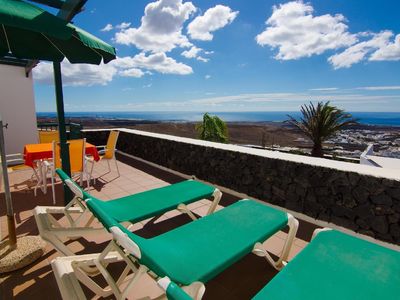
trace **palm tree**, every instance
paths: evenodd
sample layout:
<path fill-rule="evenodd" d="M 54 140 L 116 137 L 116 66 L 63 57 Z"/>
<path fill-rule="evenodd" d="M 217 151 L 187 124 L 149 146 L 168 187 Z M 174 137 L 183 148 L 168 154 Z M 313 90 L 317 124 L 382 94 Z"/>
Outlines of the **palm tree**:
<path fill-rule="evenodd" d="M 207 113 L 203 114 L 203 122 L 195 126 L 200 139 L 210 141 L 224 143 L 228 143 L 228 129 L 226 123 L 217 116 L 212 116 Z"/>
<path fill-rule="evenodd" d="M 357 120 L 351 117 L 352 115 L 334 106 L 330 105 L 329 101 L 325 103 L 320 102 L 315 106 L 310 101 L 310 104 L 301 106 L 302 117 L 299 121 L 289 115 L 287 116 L 290 118 L 287 122 L 301 130 L 307 137 L 311 139 L 314 144 L 311 155 L 317 157 L 323 157 L 322 143 L 342 129 L 346 126 L 357 124 Z"/>

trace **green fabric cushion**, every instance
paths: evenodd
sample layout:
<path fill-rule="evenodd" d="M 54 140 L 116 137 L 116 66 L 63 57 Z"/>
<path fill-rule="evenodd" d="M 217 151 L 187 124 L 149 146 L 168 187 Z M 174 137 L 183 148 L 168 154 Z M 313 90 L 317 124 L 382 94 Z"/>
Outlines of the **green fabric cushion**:
<path fill-rule="evenodd" d="M 187 204 L 195 202 L 202 199 L 211 197 L 215 191 L 215 187 L 193 180 L 187 180 L 182 182 L 132 195 L 108 201 L 102 201 L 92 196 L 76 185 L 82 191 L 84 200 L 90 199 L 98 204 L 95 206 L 103 210 L 118 222 L 122 222 L 129 221 L 133 223 L 141 221 L 158 215 L 174 209 L 180 204 Z M 60 169 L 56 169 L 57 173 L 63 181 L 71 178 Z"/>
<path fill-rule="evenodd" d="M 122 222 L 129 221 L 133 223 L 141 221 L 154 216 L 159 215 L 174 209 L 181 203 L 188 204 L 202 199 L 211 197 L 216 188 L 194 180 L 187 180 L 182 182 L 132 195 L 108 201 L 102 201 L 92 197 L 94 201 L 98 202 L 98 205 L 118 222 Z"/>
<path fill-rule="evenodd" d="M 140 261 L 160 276 L 167 276 L 174 282 L 186 285 L 196 281 L 206 282 L 252 251 L 255 242 L 262 242 L 287 225 L 287 214 L 283 212 L 252 200 L 242 200 L 217 212 L 150 239 L 143 240 L 134 234 L 127 231 L 128 236 L 138 244 L 142 251 L 142 257 Z"/>
<path fill-rule="evenodd" d="M 110 231 L 109 229 L 114 226 L 121 227 L 119 228 L 124 228 L 123 226 L 119 224 L 116 220 L 100 207 L 99 204 L 102 201 L 91 199 L 91 198 L 86 201 L 86 204 L 89 209 L 93 214 L 103 225 L 108 231 Z"/>
<path fill-rule="evenodd" d="M 360 299 L 364 300 L 373 299 L 400 299 L 400 253 L 366 241 L 333 230 L 319 233 L 313 241 L 300 253 L 253 298 L 257 300 L 274 300 L 289 299 L 293 300 L 316 299 L 332 300 L 337 299 Z"/>

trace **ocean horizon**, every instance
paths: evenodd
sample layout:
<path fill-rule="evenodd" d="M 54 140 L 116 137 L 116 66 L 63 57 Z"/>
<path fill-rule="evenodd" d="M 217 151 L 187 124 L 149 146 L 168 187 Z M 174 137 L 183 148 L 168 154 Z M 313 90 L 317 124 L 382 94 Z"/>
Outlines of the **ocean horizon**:
<path fill-rule="evenodd" d="M 121 120 L 144 121 L 177 122 L 196 122 L 201 121 L 204 112 L 170 111 L 147 111 L 129 112 L 109 111 L 107 112 L 66 112 L 65 114 L 66 118 L 87 118 L 108 119 Z M 282 122 L 288 119 L 288 114 L 298 119 L 302 114 L 298 111 L 275 111 L 273 112 L 209 112 L 213 115 L 217 115 L 226 122 Z M 400 126 L 400 112 L 350 112 L 354 118 L 357 118 L 361 124 L 372 125 Z M 38 112 L 36 117 L 45 117 L 52 118 L 56 117 L 56 112 Z"/>

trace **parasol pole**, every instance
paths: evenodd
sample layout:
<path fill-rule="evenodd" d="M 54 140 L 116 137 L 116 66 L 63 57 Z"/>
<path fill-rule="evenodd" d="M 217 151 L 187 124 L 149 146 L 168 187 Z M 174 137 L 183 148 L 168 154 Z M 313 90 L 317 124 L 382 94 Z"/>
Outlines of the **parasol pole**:
<path fill-rule="evenodd" d="M 65 121 L 64 104 L 62 83 L 61 66 L 60 62 L 53 61 L 54 80 L 55 86 L 56 97 L 57 113 L 58 124 L 60 139 L 60 151 L 62 162 L 62 169 L 67 175 L 71 177 L 71 173 L 69 151 L 69 145 L 67 142 L 66 130 Z M 69 22 L 70 22 L 76 14 L 80 12 L 87 0 L 69 0 L 64 3 L 56 16 Z M 72 199 L 72 194 L 69 188 L 63 183 L 64 195 L 64 202 L 66 206 Z"/>
<path fill-rule="evenodd" d="M 69 149 L 69 144 L 67 143 L 67 139 L 65 121 L 64 104 L 62 83 L 61 68 L 60 62 L 53 61 L 53 65 L 54 75 L 55 91 L 56 97 L 57 115 L 58 125 L 60 140 L 60 149 L 62 168 L 64 172 L 71 176 L 70 162 Z M 66 185 L 63 185 L 64 189 L 64 201 L 66 206 L 72 198 L 70 190 Z"/>
<path fill-rule="evenodd" d="M 5 150 L 4 140 L 3 127 L 3 123 L 0 115 L 0 153 L 1 157 L 0 157 L 3 173 L 5 195 L 7 215 L 8 233 L 9 236 L 8 241 L 9 248 L 12 249 L 16 248 L 17 245 L 16 230 L 14 215 L 13 211 L 11 195 L 8 176 L 6 159 Z"/>

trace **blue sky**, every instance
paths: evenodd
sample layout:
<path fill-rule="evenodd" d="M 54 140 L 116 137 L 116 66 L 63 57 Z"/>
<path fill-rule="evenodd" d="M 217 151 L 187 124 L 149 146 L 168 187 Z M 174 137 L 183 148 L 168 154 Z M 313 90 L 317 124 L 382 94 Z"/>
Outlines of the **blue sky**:
<path fill-rule="evenodd" d="M 177 0 L 139 1 L 124 0 L 114 1 L 87 1 L 86 10 L 74 18 L 74 23 L 116 47 L 118 58 L 107 65 L 96 66 L 63 64 L 65 111 L 297 111 L 301 105 L 310 101 L 330 100 L 336 105 L 350 111 L 400 111 L 400 23 L 398 19 L 400 8 L 399 0 L 365 1 L 331 0 L 289 1 L 254 0 L 250 1 L 181 1 Z M 52 69 L 49 63 L 43 62 L 34 70 L 36 106 L 38 111 L 55 111 L 54 90 L 52 80 Z"/>

